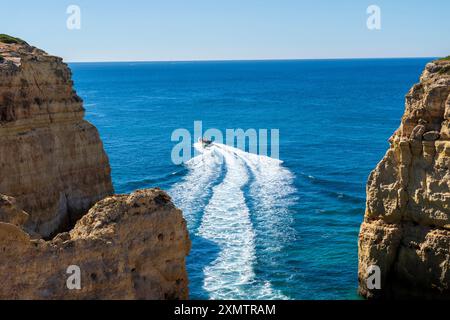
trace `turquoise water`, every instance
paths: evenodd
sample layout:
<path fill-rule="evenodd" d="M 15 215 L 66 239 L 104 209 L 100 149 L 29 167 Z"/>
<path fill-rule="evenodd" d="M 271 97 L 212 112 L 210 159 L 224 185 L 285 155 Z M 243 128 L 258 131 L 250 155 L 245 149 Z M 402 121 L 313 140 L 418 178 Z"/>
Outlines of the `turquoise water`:
<path fill-rule="evenodd" d="M 418 78 L 424 66 L 430 59 L 383 59 L 379 60 L 354 60 L 134 63 L 95 63 L 71 64 L 77 91 L 84 100 L 88 120 L 98 127 L 111 161 L 115 188 L 118 193 L 158 186 L 167 190 L 185 214 L 194 247 L 188 260 L 191 299 L 247 298 L 256 299 L 355 299 L 357 284 L 357 237 L 365 206 L 365 183 L 370 172 L 386 152 L 388 138 L 398 126 L 404 107 L 404 96 Z M 171 134 L 176 129 L 185 128 L 193 132 L 194 121 L 203 121 L 203 129 L 280 129 L 280 162 L 220 145 L 213 147 L 182 167 L 171 162 L 171 152 L 176 143 L 171 141 Z M 219 155 L 222 162 L 213 161 Z"/>

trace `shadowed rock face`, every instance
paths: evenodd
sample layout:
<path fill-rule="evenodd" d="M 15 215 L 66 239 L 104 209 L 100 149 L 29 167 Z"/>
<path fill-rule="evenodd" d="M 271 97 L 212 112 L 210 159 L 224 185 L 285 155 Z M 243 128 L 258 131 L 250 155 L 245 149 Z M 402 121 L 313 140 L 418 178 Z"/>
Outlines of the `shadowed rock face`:
<path fill-rule="evenodd" d="M 4 59 L 0 66 L 0 193 L 13 197 L 30 216 L 28 228 L 44 236 L 48 236 L 75 223 L 96 202 L 113 193 L 109 162 L 96 128 L 83 119 L 84 113 L 82 102 L 73 89 L 70 70 L 61 58 L 51 56 L 40 50 L 25 44 L 8 44 L 0 43 L 0 54 Z"/>
<path fill-rule="evenodd" d="M 439 60 L 427 65 L 419 84 L 414 85 L 406 97 L 406 110 L 400 127 L 390 139 L 390 147 L 384 158 L 370 175 L 367 187 L 367 206 L 364 222 L 361 228 L 359 243 L 359 289 L 361 294 L 368 298 L 419 298 L 450 299 L 450 64 L 449 60 Z M 381 290 L 369 289 L 367 285 L 368 270 L 371 265 L 378 265 L 381 270 Z"/>
<path fill-rule="evenodd" d="M 188 232 L 181 211 L 175 208 L 167 194 L 158 189 L 136 191 L 130 195 L 112 195 L 113 190 L 108 159 L 96 128 L 84 120 L 84 111 L 81 100 L 73 90 L 70 70 L 61 60 L 26 44 L 6 44 L 0 43 L 0 161 L 0 299 L 188 299 L 188 284 L 185 259 L 191 247 Z M 68 266 L 78 266 L 81 273 L 81 290 L 70 290 L 67 286 Z"/>

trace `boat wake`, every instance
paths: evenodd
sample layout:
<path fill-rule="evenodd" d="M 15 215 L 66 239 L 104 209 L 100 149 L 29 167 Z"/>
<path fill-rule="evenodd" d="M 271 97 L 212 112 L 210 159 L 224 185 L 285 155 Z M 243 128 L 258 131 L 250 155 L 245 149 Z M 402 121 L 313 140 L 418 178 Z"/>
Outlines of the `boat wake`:
<path fill-rule="evenodd" d="M 176 205 L 183 209 L 193 240 L 193 247 L 191 255 L 196 258 L 188 262 L 188 267 L 202 278 L 195 280 L 199 276 L 191 275 L 191 292 L 193 296 L 204 294 L 211 299 L 289 299 L 280 292 L 274 289 L 269 281 L 256 272 L 259 261 L 259 250 L 267 254 L 281 251 L 285 243 L 290 240 L 291 218 L 288 210 L 294 199 L 293 174 L 283 166 L 281 161 L 267 157 L 248 153 L 233 147 L 215 143 L 206 149 L 199 143 L 194 146 L 201 154 L 189 161 L 186 165 L 189 171 L 184 180 L 174 186 L 170 191 Z M 217 250 L 204 248 L 208 245 L 215 246 Z"/>

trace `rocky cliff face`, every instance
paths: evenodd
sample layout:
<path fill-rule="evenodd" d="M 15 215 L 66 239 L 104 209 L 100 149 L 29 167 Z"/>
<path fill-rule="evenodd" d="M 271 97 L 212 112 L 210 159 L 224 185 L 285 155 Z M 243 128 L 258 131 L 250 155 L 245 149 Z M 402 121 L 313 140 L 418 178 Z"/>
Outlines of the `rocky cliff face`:
<path fill-rule="evenodd" d="M 0 67 L 0 193 L 14 197 L 30 216 L 27 228 L 44 236 L 49 235 L 72 224 L 94 204 L 99 200 L 113 193 L 109 163 L 96 128 L 83 119 L 84 113 L 82 102 L 73 89 L 70 70 L 60 58 L 51 56 L 40 50 L 25 44 L 6 44 L 0 42 L 0 54 L 3 58 Z"/>
<path fill-rule="evenodd" d="M 370 175 L 367 187 L 367 208 L 359 239 L 359 275 L 360 293 L 367 298 L 429 298 L 450 299 L 450 63 L 448 58 L 428 64 L 418 84 L 414 86 L 406 96 L 406 110 L 399 128 L 390 139 L 390 147 L 384 158 Z M 368 270 L 373 264 L 381 269 L 381 290 L 367 285 Z"/>
<path fill-rule="evenodd" d="M 97 203 L 76 225 L 70 232 L 60 234 L 50 241 L 39 239 L 33 239 L 19 226 L 8 223 L 0 223 L 0 246 L 4 248 L 0 256 L 0 298 L 5 299 L 188 299 L 185 259 L 190 247 L 186 225 L 181 212 L 175 208 L 166 194 L 159 190 L 142 190 L 129 195 L 121 195 L 109 197 Z M 66 284 L 70 277 L 67 272 L 70 266 L 80 267 L 80 289 L 69 290 Z M 15 208 L 16 214 L 23 211 Z"/>
<path fill-rule="evenodd" d="M 0 299 L 187 299 L 188 295 L 185 258 L 191 247 L 185 222 L 180 211 L 174 207 L 167 195 L 158 189 L 138 191 L 130 195 L 111 196 L 113 192 L 109 163 L 96 128 L 84 120 L 82 102 L 73 89 L 70 70 L 61 60 L 15 39 L 5 44 L 0 36 Z M 80 269 L 80 290 L 67 287 L 71 265 Z"/>

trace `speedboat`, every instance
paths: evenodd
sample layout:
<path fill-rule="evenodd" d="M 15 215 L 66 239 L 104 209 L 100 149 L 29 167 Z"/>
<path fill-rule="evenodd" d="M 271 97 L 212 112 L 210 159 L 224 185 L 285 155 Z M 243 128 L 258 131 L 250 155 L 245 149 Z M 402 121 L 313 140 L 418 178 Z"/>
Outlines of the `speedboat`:
<path fill-rule="evenodd" d="M 202 144 L 203 148 L 205 148 L 210 147 L 213 143 L 213 141 L 208 139 L 202 138 L 201 138 L 197 141 Z"/>

